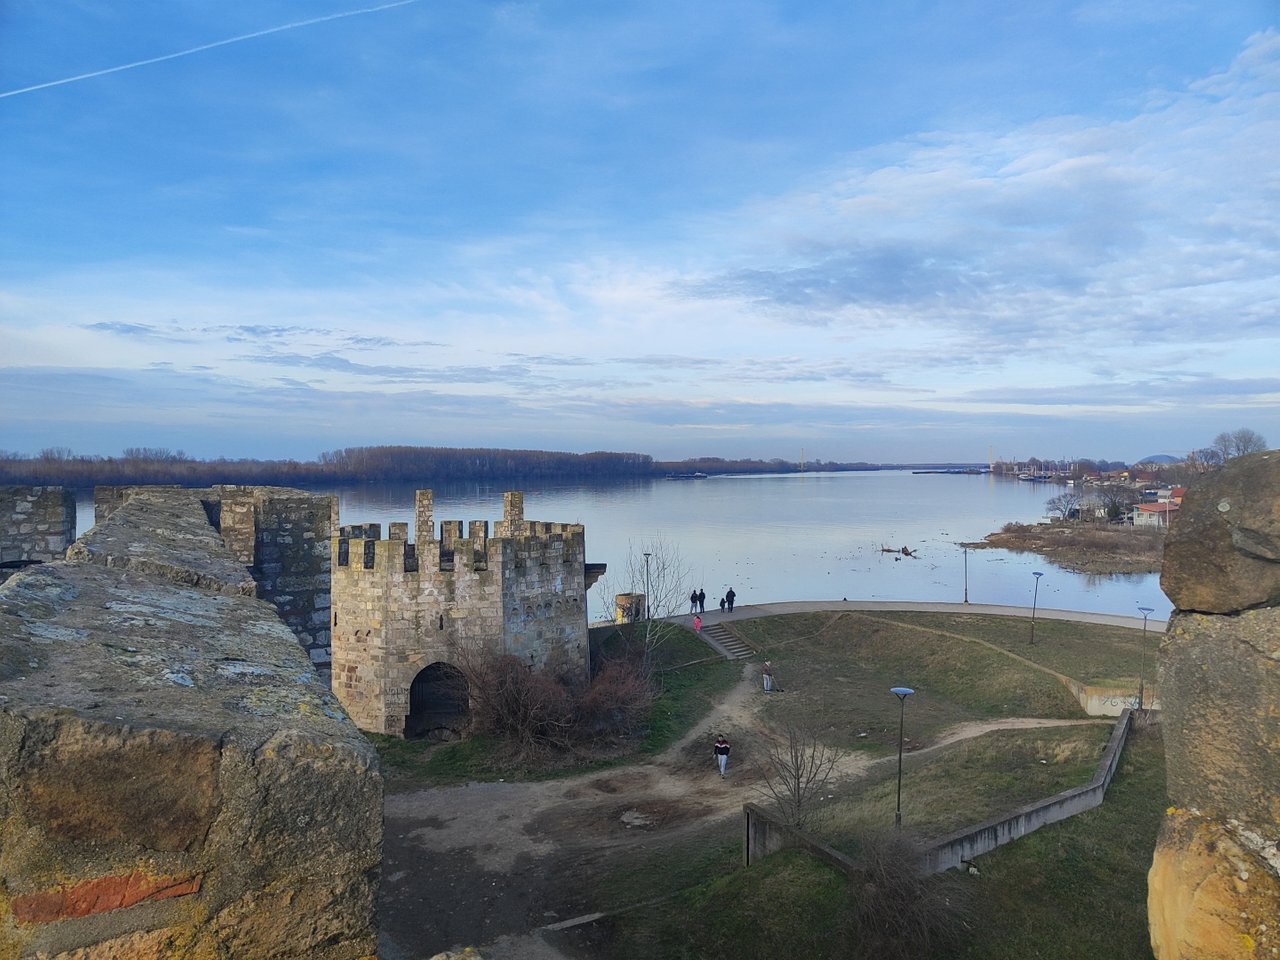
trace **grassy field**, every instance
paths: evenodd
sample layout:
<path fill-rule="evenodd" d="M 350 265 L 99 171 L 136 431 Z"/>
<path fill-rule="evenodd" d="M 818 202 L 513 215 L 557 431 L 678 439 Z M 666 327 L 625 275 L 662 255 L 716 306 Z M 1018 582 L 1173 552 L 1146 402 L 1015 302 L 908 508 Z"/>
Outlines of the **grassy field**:
<path fill-rule="evenodd" d="M 877 613 L 860 615 L 910 625 L 920 629 L 922 636 L 938 631 L 976 638 L 1032 660 L 1045 667 L 1088 684 L 1136 687 L 1143 656 L 1143 630 L 1045 619 L 1037 619 L 1034 646 L 1030 642 L 1030 618 L 960 614 Z M 1161 633 L 1148 628 L 1146 656 L 1147 680 L 1152 679 L 1156 652 Z"/>
<path fill-rule="evenodd" d="M 938 837 L 1091 780 L 1111 732 L 1111 726 L 1104 724 L 1040 729 L 994 731 L 923 756 L 904 758 L 902 805 L 904 829 L 919 837 Z M 870 780 L 858 783 L 850 793 L 837 789 L 810 832 L 838 849 L 856 856 L 860 839 L 869 830 L 893 824 L 896 801 L 896 763 L 881 763 Z"/>
<path fill-rule="evenodd" d="M 1094 683 L 1136 671 L 1141 631 L 1043 621 L 1037 624 L 1037 645 L 1029 651 L 1021 633 L 1026 621 L 989 617 L 846 613 L 798 615 L 737 622 L 735 628 L 773 662 L 783 693 L 764 704 L 769 725 L 806 724 L 830 744 L 887 757 L 896 752 L 899 703 L 887 688 L 907 684 L 918 691 L 907 703 L 903 801 L 904 829 L 921 837 L 937 836 L 1090 780 L 1111 730 L 1110 724 L 1000 731 L 919 754 L 953 723 L 1011 716 L 1082 718 L 1083 713 L 1059 682 L 1041 671 L 965 638 L 975 637 Z M 930 955 L 938 960 L 1114 957 L 1146 959 L 1145 876 L 1164 804 L 1163 749 L 1157 731 L 1134 734 L 1103 808 L 1043 829 L 980 859 L 980 876 L 949 875 L 973 894 L 973 913 L 963 946 Z M 609 920 L 607 954 L 625 960 L 675 958 L 857 956 L 856 936 L 847 929 L 850 892 L 846 878 L 804 855 L 788 851 L 747 869 L 735 868 L 740 840 L 735 833 L 693 837 L 622 866 L 599 886 L 603 902 L 633 904 L 696 879 L 686 890 Z M 855 856 L 867 832 L 893 823 L 897 765 L 890 759 L 877 764 L 866 779 L 834 788 L 813 833 Z"/>
<path fill-rule="evenodd" d="M 1103 806 L 1039 830 L 978 859 L 979 876 L 951 871 L 943 877 L 970 906 L 960 946 L 928 952 L 927 960 L 1093 960 L 1101 956 L 1127 960 L 1151 960 L 1146 921 L 1146 874 L 1166 801 L 1162 744 L 1157 729 L 1132 733 Z M 770 960 L 804 960 L 814 957 L 857 957 L 857 933 L 848 929 L 852 898 L 864 892 L 830 867 L 798 851 L 783 851 L 748 868 L 726 873 L 718 862 L 711 877 L 662 901 L 612 917 L 604 930 L 605 954 L 623 960 L 766 958 Z M 669 861 L 659 869 L 674 870 Z"/>
<path fill-rule="evenodd" d="M 937 632 L 926 632 L 903 623 L 875 620 L 852 613 L 813 613 L 735 622 L 734 629 L 773 663 L 783 694 L 770 700 L 765 715 L 771 725 L 780 728 L 789 723 L 809 728 L 833 746 L 885 754 L 897 751 L 899 703 L 889 688 L 905 684 L 917 692 L 907 703 L 906 738 L 913 749 L 929 745 L 944 730 L 961 722 L 1003 717 L 1083 718 L 1084 713 L 1062 684 L 1053 677 L 989 648 Z"/>

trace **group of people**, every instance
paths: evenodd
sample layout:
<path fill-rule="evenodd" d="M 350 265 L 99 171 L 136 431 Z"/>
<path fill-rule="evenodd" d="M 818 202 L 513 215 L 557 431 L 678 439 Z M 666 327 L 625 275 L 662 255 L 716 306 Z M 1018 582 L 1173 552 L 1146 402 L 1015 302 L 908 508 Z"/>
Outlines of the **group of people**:
<path fill-rule="evenodd" d="M 704 589 L 700 588 L 690 593 L 690 614 L 705 614 L 705 603 L 706 595 Z M 722 612 L 733 612 L 736 595 L 731 586 L 720 600 L 720 607 Z"/>

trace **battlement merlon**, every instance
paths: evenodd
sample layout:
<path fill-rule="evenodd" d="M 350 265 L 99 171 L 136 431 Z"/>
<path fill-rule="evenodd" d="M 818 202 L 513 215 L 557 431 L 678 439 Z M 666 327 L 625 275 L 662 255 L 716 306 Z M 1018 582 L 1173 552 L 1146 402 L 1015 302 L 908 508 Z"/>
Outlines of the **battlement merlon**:
<path fill-rule="evenodd" d="M 415 494 L 415 541 L 419 544 L 418 553 L 425 553 L 423 545 L 435 539 L 433 511 L 433 490 L 417 490 Z"/>

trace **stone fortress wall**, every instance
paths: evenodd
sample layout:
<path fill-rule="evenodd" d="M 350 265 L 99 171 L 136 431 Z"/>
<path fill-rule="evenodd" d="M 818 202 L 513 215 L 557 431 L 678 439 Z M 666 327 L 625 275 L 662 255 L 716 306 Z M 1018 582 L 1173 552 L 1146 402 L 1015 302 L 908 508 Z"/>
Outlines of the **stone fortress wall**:
<path fill-rule="evenodd" d="M 31 564 L 48 562 L 62 558 L 67 547 L 74 541 L 76 533 L 76 512 L 74 496 L 70 490 L 55 486 L 22 486 L 0 485 L 0 582 L 18 570 Z"/>
<path fill-rule="evenodd" d="M 337 523 L 337 497 L 287 488 L 263 486 L 218 485 L 190 491 L 199 497 L 211 524 L 221 535 L 226 548 L 246 567 L 258 586 L 258 596 L 274 605 L 317 667 L 325 670 L 330 664 L 330 537 Z M 101 486 L 95 489 L 95 520 L 100 523 L 138 492 L 184 489 L 170 486 Z"/>
<path fill-rule="evenodd" d="M 415 503 L 415 539 L 409 541 L 407 522 L 390 523 L 389 538 L 381 539 L 381 525 L 345 526 L 333 540 L 333 692 L 362 729 L 397 736 L 405 736 L 407 719 L 421 704 L 415 702 L 415 677 L 432 665 L 456 663 L 461 651 L 505 653 L 527 659 L 531 666 L 585 679 L 588 673 L 587 591 L 605 568 L 585 562 L 585 535 L 583 525 L 529 521 L 523 517 L 523 495 L 517 491 L 504 494 L 503 518 L 490 527 L 487 520 L 470 520 L 464 537 L 462 521 L 441 521 L 436 536 L 432 491 L 418 490 Z"/>
<path fill-rule="evenodd" d="M 374 751 L 343 712 L 274 605 L 257 598 L 259 586 L 210 522 L 204 491 L 135 490 L 68 551 L 68 559 L 26 569 L 0 587 L 0 959 L 38 957 L 54 960 L 105 960 L 124 957 L 272 957 L 281 960 L 353 960 L 375 953 L 374 904 L 381 851 L 382 784 Z"/>

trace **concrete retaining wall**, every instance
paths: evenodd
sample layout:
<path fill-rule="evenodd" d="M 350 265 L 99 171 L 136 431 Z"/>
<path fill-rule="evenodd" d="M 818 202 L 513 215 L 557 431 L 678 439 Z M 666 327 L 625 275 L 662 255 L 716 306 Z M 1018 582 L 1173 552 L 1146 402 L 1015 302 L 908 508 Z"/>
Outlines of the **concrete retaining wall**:
<path fill-rule="evenodd" d="M 1132 711 L 1125 708 L 1117 722 L 1090 783 L 1023 807 L 1009 814 L 955 832 L 933 843 L 924 851 L 922 862 L 925 872 L 942 872 L 1047 825 L 1100 805 L 1113 776 L 1132 723 Z M 856 861 L 783 823 L 767 810 L 750 803 L 744 805 L 744 860 L 747 864 L 788 847 L 802 848 L 851 875 L 858 869 Z"/>

